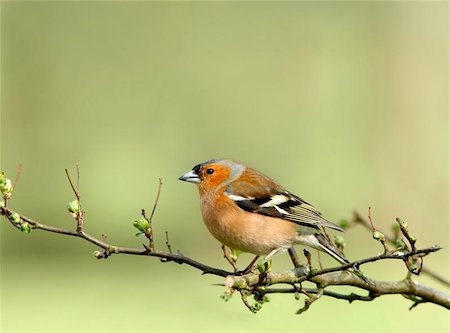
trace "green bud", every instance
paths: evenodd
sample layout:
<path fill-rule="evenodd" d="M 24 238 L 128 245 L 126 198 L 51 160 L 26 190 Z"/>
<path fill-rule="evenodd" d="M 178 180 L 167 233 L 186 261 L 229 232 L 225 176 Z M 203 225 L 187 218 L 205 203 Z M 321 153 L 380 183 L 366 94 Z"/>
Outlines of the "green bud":
<path fill-rule="evenodd" d="M 12 181 L 8 178 L 7 177 L 4 181 L 3 185 L 0 187 L 1 193 L 2 191 L 3 196 L 5 199 L 9 199 L 10 198 L 13 191 Z"/>
<path fill-rule="evenodd" d="M 5 172 L 0 172 L 0 189 L 3 188 L 3 187 L 6 183 L 6 177 L 4 173 Z"/>
<path fill-rule="evenodd" d="M 378 231 L 375 231 L 373 234 L 373 238 L 379 241 L 385 241 L 385 237 L 384 234 Z"/>
<path fill-rule="evenodd" d="M 97 250 L 98 251 L 94 251 L 93 254 L 95 258 L 100 259 L 104 258 L 104 256 L 102 252 Z"/>
<path fill-rule="evenodd" d="M 404 247 L 404 243 L 402 239 L 396 239 L 396 248 L 399 249 L 403 249 Z"/>
<path fill-rule="evenodd" d="M 12 212 L 9 216 L 10 219 L 12 223 L 14 223 L 16 225 L 20 223 L 21 222 L 21 218 L 19 214 L 15 212 Z"/>
<path fill-rule="evenodd" d="M 265 272 L 265 261 L 263 260 L 259 260 L 257 265 L 258 269 L 261 274 Z"/>
<path fill-rule="evenodd" d="M 231 256 L 234 261 L 238 261 L 237 260 L 239 256 L 242 252 L 240 250 L 232 249 Z"/>
<path fill-rule="evenodd" d="M 23 232 L 28 234 L 31 233 L 32 229 L 30 225 L 28 225 L 30 224 L 26 222 L 22 224 L 21 223 L 20 230 Z"/>
<path fill-rule="evenodd" d="M 409 269 L 411 272 L 417 270 L 417 265 L 415 264 L 411 264 L 409 267 Z"/>
<path fill-rule="evenodd" d="M 272 266 L 272 260 L 269 260 L 267 263 L 267 272 L 269 272 L 271 270 Z"/>
<path fill-rule="evenodd" d="M 339 248 L 344 248 L 346 244 L 345 245 L 345 240 L 342 236 L 336 235 L 334 237 L 334 241 L 335 245 Z"/>
<path fill-rule="evenodd" d="M 79 202 L 76 200 L 72 200 L 74 201 L 69 202 L 67 206 L 68 211 L 70 212 L 72 216 L 76 217 L 79 211 Z"/>
<path fill-rule="evenodd" d="M 349 221 L 345 219 L 341 219 L 339 223 L 339 226 L 343 229 L 347 229 L 349 226 Z"/>
<path fill-rule="evenodd" d="M 406 230 L 408 230 L 408 226 L 407 222 L 398 218 L 397 219 L 398 223 Z"/>
<path fill-rule="evenodd" d="M 415 236 L 410 236 L 410 240 L 412 244 L 413 244 L 417 241 Z"/>
<path fill-rule="evenodd" d="M 150 225 L 148 221 L 144 218 L 143 217 L 137 220 L 134 220 L 133 223 L 134 227 L 138 229 L 140 231 L 144 233 L 146 232 Z"/>
<path fill-rule="evenodd" d="M 252 306 L 252 307 L 251 311 L 255 313 L 259 311 L 260 309 L 261 311 L 262 306 L 262 302 L 255 302 Z"/>
<path fill-rule="evenodd" d="M 258 269 L 261 274 L 266 273 L 268 273 L 271 269 L 272 265 L 272 261 L 270 260 L 267 261 L 263 259 L 258 261 Z"/>

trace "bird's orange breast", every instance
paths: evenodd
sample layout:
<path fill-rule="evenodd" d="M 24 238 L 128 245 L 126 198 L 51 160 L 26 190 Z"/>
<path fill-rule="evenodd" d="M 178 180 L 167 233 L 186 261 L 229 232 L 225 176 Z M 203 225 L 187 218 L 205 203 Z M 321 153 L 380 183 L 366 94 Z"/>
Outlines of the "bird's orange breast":
<path fill-rule="evenodd" d="M 297 235 L 297 225 L 291 222 L 282 219 L 266 216 L 260 214 L 247 212 L 238 207 L 233 201 L 224 195 L 223 191 L 201 195 L 201 208 L 203 219 L 208 229 L 213 236 L 223 244 L 231 248 L 259 255 L 265 255 L 278 248 L 284 247 L 288 247 L 294 243 Z"/>

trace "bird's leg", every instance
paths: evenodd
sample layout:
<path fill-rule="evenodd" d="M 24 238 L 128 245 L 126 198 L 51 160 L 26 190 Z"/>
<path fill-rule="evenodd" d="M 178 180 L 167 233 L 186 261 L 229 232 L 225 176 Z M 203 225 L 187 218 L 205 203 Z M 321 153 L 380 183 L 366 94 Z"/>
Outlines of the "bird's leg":
<path fill-rule="evenodd" d="M 253 266 L 258 259 L 259 257 L 259 255 L 257 255 L 244 270 L 236 272 L 235 271 L 235 275 L 243 275 L 248 273 L 252 271 Z"/>
<path fill-rule="evenodd" d="M 288 252 L 293 263 L 295 268 L 300 268 L 302 265 L 299 257 L 294 247 L 290 247 L 288 250 Z"/>
<path fill-rule="evenodd" d="M 268 262 L 270 258 L 276 254 L 282 253 L 286 251 L 286 248 L 277 248 L 273 250 L 270 253 L 265 256 L 264 260 L 267 262 Z"/>
<path fill-rule="evenodd" d="M 261 256 L 257 255 L 244 270 L 245 274 L 250 272 L 251 271 L 253 266 L 259 258 Z"/>
<path fill-rule="evenodd" d="M 236 258 L 234 258 L 232 254 L 232 250 L 228 247 L 224 245 L 222 245 L 222 252 L 223 250 L 224 257 L 232 266 L 235 272 L 238 271 L 236 264 Z"/>

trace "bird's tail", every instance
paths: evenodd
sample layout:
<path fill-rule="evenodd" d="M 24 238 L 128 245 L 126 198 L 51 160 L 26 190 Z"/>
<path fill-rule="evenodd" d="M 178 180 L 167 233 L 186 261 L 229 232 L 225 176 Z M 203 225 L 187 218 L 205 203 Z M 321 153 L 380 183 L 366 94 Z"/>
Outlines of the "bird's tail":
<path fill-rule="evenodd" d="M 336 247 L 332 244 L 330 242 L 324 235 L 320 233 L 316 233 L 315 235 L 317 239 L 319 242 L 319 247 L 322 251 L 327 253 L 340 263 L 340 264 L 345 265 L 350 263 Z M 366 283 L 372 284 L 371 283 L 363 274 L 360 270 L 355 267 L 354 267 L 349 269 L 349 270 Z"/>

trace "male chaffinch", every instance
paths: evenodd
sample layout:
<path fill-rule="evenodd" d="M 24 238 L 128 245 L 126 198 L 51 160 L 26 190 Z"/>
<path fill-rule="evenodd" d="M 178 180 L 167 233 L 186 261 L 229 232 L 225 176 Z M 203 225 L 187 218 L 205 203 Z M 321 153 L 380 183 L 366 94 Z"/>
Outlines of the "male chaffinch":
<path fill-rule="evenodd" d="M 199 191 L 203 219 L 210 233 L 223 244 L 231 248 L 255 254 L 266 256 L 266 260 L 278 252 L 282 252 L 296 244 L 305 245 L 327 253 L 343 265 L 349 263 L 339 251 L 320 230 L 320 226 L 343 231 L 339 226 L 323 218 L 320 212 L 304 200 L 288 191 L 274 180 L 251 168 L 230 160 L 208 160 L 198 165 L 178 179 L 197 184 Z"/>

